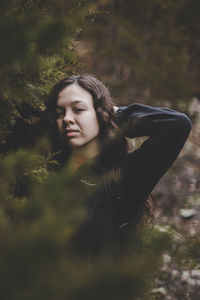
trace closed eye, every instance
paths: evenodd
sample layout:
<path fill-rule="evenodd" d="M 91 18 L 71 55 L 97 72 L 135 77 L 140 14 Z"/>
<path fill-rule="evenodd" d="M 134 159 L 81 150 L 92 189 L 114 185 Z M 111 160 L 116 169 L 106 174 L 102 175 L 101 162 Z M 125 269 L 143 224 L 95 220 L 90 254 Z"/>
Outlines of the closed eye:
<path fill-rule="evenodd" d="M 86 110 L 82 108 L 81 108 L 74 108 L 75 113 L 76 112 L 81 112 Z"/>

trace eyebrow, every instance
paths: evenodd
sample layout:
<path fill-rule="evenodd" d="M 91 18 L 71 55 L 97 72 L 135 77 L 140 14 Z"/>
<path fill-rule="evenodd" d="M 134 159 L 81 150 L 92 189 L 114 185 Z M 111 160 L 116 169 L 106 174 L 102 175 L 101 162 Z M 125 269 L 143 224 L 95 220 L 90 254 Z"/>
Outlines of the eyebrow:
<path fill-rule="evenodd" d="M 75 100 L 70 103 L 70 104 L 74 105 L 75 104 L 82 104 L 86 106 L 87 106 L 87 103 L 83 102 L 85 101 L 79 100 Z M 57 104 L 56 107 L 58 109 L 63 109 L 63 106 L 61 106 Z"/>
<path fill-rule="evenodd" d="M 72 104 L 82 104 L 86 105 L 88 104 L 81 100 L 75 100 L 70 103 Z"/>

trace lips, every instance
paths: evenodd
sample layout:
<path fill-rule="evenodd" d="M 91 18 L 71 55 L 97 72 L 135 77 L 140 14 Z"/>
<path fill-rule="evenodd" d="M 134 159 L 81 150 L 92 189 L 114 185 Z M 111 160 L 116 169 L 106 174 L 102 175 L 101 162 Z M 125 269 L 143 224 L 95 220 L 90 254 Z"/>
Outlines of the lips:
<path fill-rule="evenodd" d="M 66 129 L 64 132 L 66 136 L 71 137 L 76 136 L 79 131 L 78 130 L 70 129 Z"/>

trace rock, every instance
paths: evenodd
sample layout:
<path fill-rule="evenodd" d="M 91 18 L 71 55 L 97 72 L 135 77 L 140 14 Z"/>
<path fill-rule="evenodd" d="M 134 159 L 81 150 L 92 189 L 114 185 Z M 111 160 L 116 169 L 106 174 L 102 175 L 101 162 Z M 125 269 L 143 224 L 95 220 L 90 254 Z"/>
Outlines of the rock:
<path fill-rule="evenodd" d="M 167 254 L 163 254 L 162 256 L 164 263 L 168 264 L 169 263 L 170 263 L 172 259 L 170 258 L 172 257 Z"/>
<path fill-rule="evenodd" d="M 189 282 L 187 283 L 193 286 L 196 285 L 196 280 L 195 279 L 189 278 L 187 282 Z"/>
<path fill-rule="evenodd" d="M 185 282 L 189 282 L 188 281 L 190 278 L 190 272 L 188 271 L 183 271 L 181 277 L 181 281 Z"/>
<path fill-rule="evenodd" d="M 160 288 L 156 288 L 151 291 L 152 294 L 159 294 L 163 296 L 165 296 L 167 293 L 164 287 L 158 287 Z"/>
<path fill-rule="evenodd" d="M 192 270 L 191 273 L 191 277 L 196 279 L 200 279 L 200 270 Z"/>
<path fill-rule="evenodd" d="M 196 210 L 194 209 L 180 209 L 180 216 L 184 218 L 188 218 L 192 217 L 196 214 Z"/>
<path fill-rule="evenodd" d="M 195 270 L 189 271 L 183 271 L 181 277 L 181 281 L 184 282 L 185 282 L 192 286 L 198 285 L 199 287 L 200 283 L 200 270 L 196 269 Z"/>
<path fill-rule="evenodd" d="M 180 272 L 177 270 L 172 270 L 171 273 L 172 278 L 174 278 L 174 279 L 179 277 L 180 276 Z"/>

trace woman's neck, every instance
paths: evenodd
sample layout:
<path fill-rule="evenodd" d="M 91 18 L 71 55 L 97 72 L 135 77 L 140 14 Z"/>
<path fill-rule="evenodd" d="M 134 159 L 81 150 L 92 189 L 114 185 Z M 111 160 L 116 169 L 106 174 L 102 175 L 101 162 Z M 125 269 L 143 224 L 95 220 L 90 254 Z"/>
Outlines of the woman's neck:
<path fill-rule="evenodd" d="M 83 146 L 73 149 L 72 154 L 71 161 L 71 165 L 74 170 L 78 169 L 81 165 L 87 161 L 95 158 L 99 153 L 99 145 L 97 139 L 96 139 Z"/>

